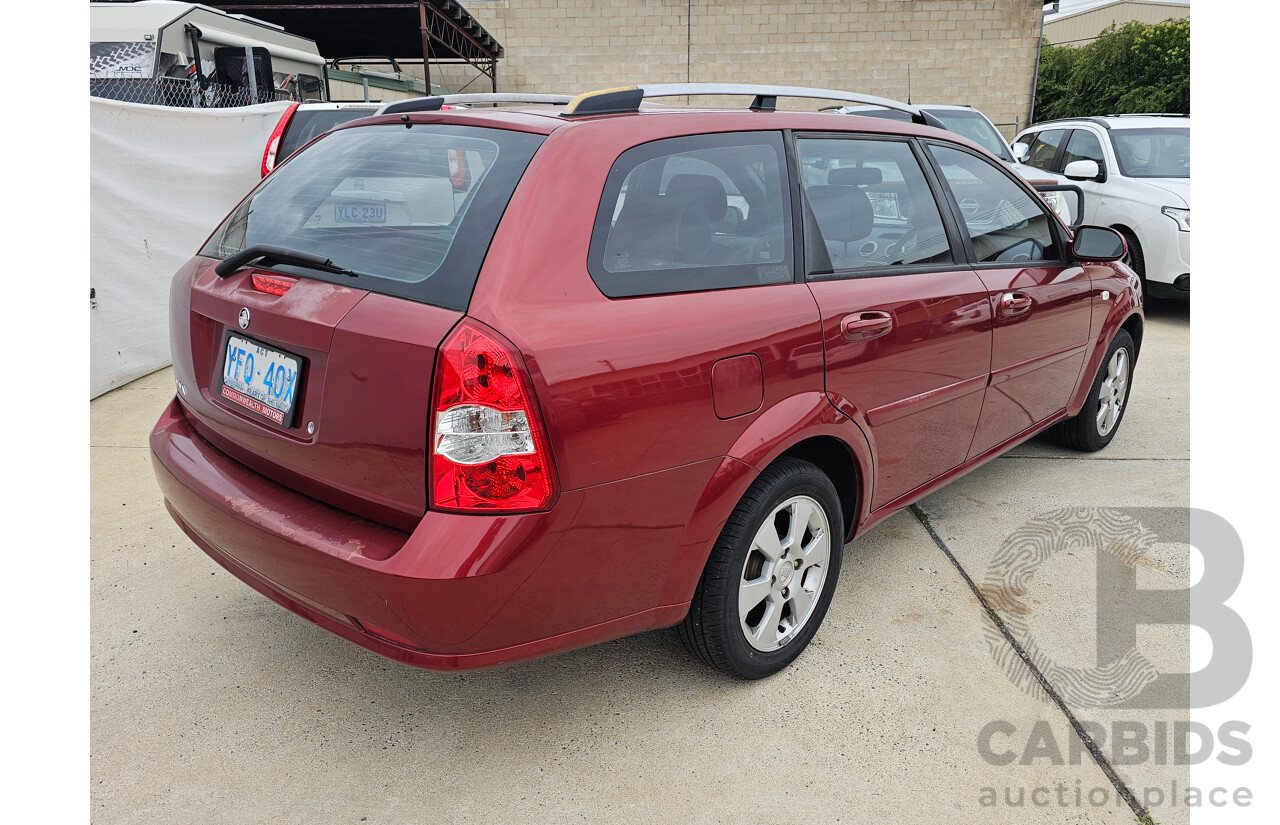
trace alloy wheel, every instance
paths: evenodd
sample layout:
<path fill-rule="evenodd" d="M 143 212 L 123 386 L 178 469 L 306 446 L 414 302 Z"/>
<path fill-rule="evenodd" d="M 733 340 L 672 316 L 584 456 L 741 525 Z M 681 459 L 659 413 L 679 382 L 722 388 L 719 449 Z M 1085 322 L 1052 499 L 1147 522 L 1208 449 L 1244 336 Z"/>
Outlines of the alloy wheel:
<path fill-rule="evenodd" d="M 1098 410 L 1096 416 L 1096 425 L 1098 434 L 1105 437 L 1114 429 L 1120 418 L 1127 395 L 1127 388 L 1129 377 L 1129 358 L 1127 349 L 1121 348 L 1115 350 L 1107 365 L 1107 373 L 1098 391 Z"/>
<path fill-rule="evenodd" d="M 831 556 L 831 533 L 829 519 L 823 507 L 810 496 L 799 495 L 788 498 L 775 508 L 757 530 L 743 567 L 739 585 L 739 621 L 747 642 L 755 649 L 764 652 L 774 651 L 791 642 L 810 618 L 822 592 Z"/>

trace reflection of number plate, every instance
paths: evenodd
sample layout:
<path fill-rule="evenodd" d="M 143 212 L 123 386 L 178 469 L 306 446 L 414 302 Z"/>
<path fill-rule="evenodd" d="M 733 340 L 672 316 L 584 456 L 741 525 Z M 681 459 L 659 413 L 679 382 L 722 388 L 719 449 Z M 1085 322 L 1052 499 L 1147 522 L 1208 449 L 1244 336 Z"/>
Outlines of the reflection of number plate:
<path fill-rule="evenodd" d="M 300 374 L 301 362 L 299 358 L 268 348 L 253 341 L 230 334 L 227 339 L 220 393 L 224 398 L 285 426 L 291 426 L 296 393 L 300 387 Z"/>
<path fill-rule="evenodd" d="M 872 204 L 873 216 L 881 218 L 898 219 L 902 217 L 899 207 L 897 193 L 893 192 L 874 192 L 868 193 Z"/>
<path fill-rule="evenodd" d="M 366 203 L 343 203 L 335 205 L 335 222 L 370 223 L 386 223 L 386 209 L 385 204 Z"/>

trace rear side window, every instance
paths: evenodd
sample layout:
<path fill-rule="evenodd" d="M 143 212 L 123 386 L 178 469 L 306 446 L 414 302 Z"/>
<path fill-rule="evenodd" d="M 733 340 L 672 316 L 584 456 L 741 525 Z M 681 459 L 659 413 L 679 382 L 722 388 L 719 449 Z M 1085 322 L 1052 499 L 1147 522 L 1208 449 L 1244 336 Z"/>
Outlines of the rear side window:
<path fill-rule="evenodd" d="M 958 206 L 974 249 L 976 260 L 982 263 L 1019 263 L 1059 259 L 1059 254 L 1049 216 L 1025 190 L 988 161 L 973 154 L 946 146 L 932 145 L 928 148 L 937 162 Z"/>
<path fill-rule="evenodd" d="M 939 209 L 920 166 L 908 142 L 857 138 L 799 138 L 796 149 L 801 163 L 805 205 L 806 274 L 819 277 L 852 270 L 902 266 L 945 265 L 954 261 Z"/>
<path fill-rule="evenodd" d="M 694 291 L 784 282 L 793 280 L 790 216 L 781 133 L 767 132 L 691 136 L 657 141 L 628 150 L 614 163 L 605 185 L 591 241 L 588 269 L 602 293 L 611 297 Z"/>
<path fill-rule="evenodd" d="M 221 259 L 253 245 L 269 245 L 328 258 L 332 265 L 356 273 L 356 277 L 287 264 L 272 265 L 274 269 L 464 311 L 496 226 L 519 180 L 543 138 L 538 135 L 476 127 L 421 124 L 408 128 L 398 124 L 344 129 L 329 134 L 262 181 L 214 234 L 200 254 Z"/>

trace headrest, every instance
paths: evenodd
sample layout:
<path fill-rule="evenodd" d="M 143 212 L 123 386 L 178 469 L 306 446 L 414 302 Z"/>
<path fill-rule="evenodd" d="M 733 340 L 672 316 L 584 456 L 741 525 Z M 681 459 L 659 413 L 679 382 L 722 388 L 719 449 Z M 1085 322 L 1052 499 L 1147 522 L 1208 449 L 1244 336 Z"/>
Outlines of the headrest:
<path fill-rule="evenodd" d="M 843 167 L 829 170 L 827 180 L 828 185 L 843 186 L 874 185 L 882 182 L 883 178 L 882 170 L 875 167 Z"/>
<path fill-rule="evenodd" d="M 727 210 L 727 194 L 721 182 L 712 175 L 686 174 L 677 174 L 670 179 L 666 191 L 666 197 L 681 201 L 696 201 L 702 204 L 710 221 L 714 222 L 722 220 Z"/>
<path fill-rule="evenodd" d="M 805 193 L 824 240 L 847 243 L 867 237 L 873 231 L 874 216 L 870 202 L 865 192 L 851 186 L 820 185 L 808 187 Z"/>
<path fill-rule="evenodd" d="M 713 237 L 711 222 L 703 205 L 697 201 L 691 201 L 683 206 L 677 223 L 676 246 L 677 252 L 687 255 L 697 255 L 705 252 Z"/>

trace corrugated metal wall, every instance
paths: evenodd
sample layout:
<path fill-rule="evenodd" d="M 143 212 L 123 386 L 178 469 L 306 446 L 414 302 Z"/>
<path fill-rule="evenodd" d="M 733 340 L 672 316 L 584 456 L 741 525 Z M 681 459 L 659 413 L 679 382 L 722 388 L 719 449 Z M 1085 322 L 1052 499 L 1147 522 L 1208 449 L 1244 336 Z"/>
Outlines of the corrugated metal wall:
<path fill-rule="evenodd" d="M 1147 2 L 1140 0 L 1119 0 L 1121 1 L 1045 22 L 1044 34 L 1051 44 L 1081 46 L 1093 41 L 1105 29 L 1114 23 L 1119 27 L 1132 20 L 1150 24 L 1162 22 L 1171 18 L 1190 18 L 1190 4 Z"/>

